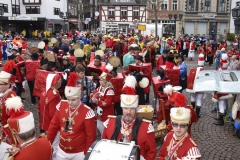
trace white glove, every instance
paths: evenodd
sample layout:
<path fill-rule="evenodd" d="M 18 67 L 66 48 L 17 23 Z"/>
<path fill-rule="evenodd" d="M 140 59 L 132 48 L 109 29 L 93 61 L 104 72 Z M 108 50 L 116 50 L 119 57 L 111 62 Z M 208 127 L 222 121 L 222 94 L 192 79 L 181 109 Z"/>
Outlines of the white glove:
<path fill-rule="evenodd" d="M 66 80 L 67 80 L 67 73 L 62 73 L 63 79 Z"/>
<path fill-rule="evenodd" d="M 97 114 L 101 116 L 103 113 L 103 112 L 102 108 L 98 106 L 97 109 Z"/>

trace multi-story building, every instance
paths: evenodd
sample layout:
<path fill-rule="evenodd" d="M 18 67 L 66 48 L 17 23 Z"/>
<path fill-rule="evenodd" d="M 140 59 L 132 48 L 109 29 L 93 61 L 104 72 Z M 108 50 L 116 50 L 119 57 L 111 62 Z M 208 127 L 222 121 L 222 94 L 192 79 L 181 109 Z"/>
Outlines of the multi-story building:
<path fill-rule="evenodd" d="M 182 11 L 184 0 L 156 0 L 157 2 L 156 4 L 151 2 L 156 2 L 151 0 L 146 0 L 147 4 L 148 4 L 147 11 L 148 11 L 147 22 L 149 24 L 154 24 L 155 22 L 155 15 L 157 12 L 157 19 L 158 29 L 163 31 L 158 31 L 158 33 L 162 33 L 162 35 L 157 35 L 161 37 L 162 36 L 167 37 L 172 35 L 176 35 L 178 38 L 178 33 L 181 32 L 182 27 L 182 23 L 179 18 L 179 13 L 180 14 L 182 14 Z M 177 14 L 178 16 L 178 17 L 175 23 L 173 14 Z M 170 14 L 172 14 L 172 19 L 170 20 L 168 16 Z"/>
<path fill-rule="evenodd" d="M 59 12 L 67 12 L 67 0 L 0 0 L 0 7 L 4 7 L 4 12 L 3 16 L 0 17 L 0 29 L 5 31 L 20 32 L 25 29 L 27 31 L 27 35 L 31 34 L 31 30 L 45 30 L 45 29 L 49 30 L 53 32 L 54 31 L 60 30 L 65 25 L 64 20 L 59 17 Z"/>
<path fill-rule="evenodd" d="M 226 37 L 226 33 L 229 32 L 229 28 L 230 20 L 229 21 L 230 13 L 230 0 L 185 0 L 185 5 L 184 7 L 185 11 L 185 15 L 183 18 L 183 29 L 185 34 L 193 35 L 208 36 L 211 38 L 218 39 L 222 39 Z"/>
<path fill-rule="evenodd" d="M 146 22 L 146 2 L 132 0 L 100 0 L 99 3 L 99 14 L 100 28 L 103 33 L 118 32 L 119 30 L 125 34 L 126 34 L 133 31 L 131 30 L 136 30 L 138 24 L 145 24 Z"/>
<path fill-rule="evenodd" d="M 228 32 L 233 33 L 240 34 L 240 19 L 233 19 L 232 14 L 229 16 L 231 16 L 230 21 L 230 31 Z M 240 0 L 232 0 L 231 3 L 231 10 L 235 8 L 239 8 L 240 6 Z"/>

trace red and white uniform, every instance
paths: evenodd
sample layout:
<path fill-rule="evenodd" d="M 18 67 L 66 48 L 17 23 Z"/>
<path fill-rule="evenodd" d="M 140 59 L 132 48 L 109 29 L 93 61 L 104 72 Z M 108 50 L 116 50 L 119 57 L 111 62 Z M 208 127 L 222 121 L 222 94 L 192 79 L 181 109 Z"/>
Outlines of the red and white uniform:
<path fill-rule="evenodd" d="M 193 58 L 194 58 L 195 47 L 195 43 L 196 42 L 192 41 L 189 46 L 190 46 L 189 49 L 188 57 Z"/>
<path fill-rule="evenodd" d="M 236 46 L 238 45 L 238 38 L 236 36 L 233 41 L 233 45 Z"/>
<path fill-rule="evenodd" d="M 142 121 L 141 125 L 140 125 L 137 138 L 137 142 L 140 147 L 140 153 L 142 157 L 146 160 L 151 160 L 155 159 L 156 149 L 156 145 L 154 133 L 154 129 L 152 125 L 148 122 Z M 104 139 L 108 139 L 110 140 L 114 132 L 115 128 L 116 118 L 110 118 L 106 121 L 104 122 L 104 126 L 105 128 L 102 137 Z M 121 132 L 120 132 L 117 139 L 119 141 L 123 135 L 122 134 Z M 122 121 L 122 125 L 125 125 L 125 127 L 128 127 L 123 120 Z M 132 139 L 132 133 L 129 134 L 129 139 Z M 133 124 L 130 124 L 130 126 L 133 126 L 135 121 L 134 119 Z"/>
<path fill-rule="evenodd" d="M 108 119 L 108 115 L 114 115 L 114 94 L 115 96 L 113 88 L 107 87 L 108 88 L 104 88 L 101 86 L 97 88 L 98 89 L 94 91 L 90 96 L 91 99 L 95 94 L 98 101 L 97 106 L 101 108 L 102 110 L 102 115 L 98 115 L 98 118 L 99 120 L 104 122 L 105 121 Z M 107 103 L 106 104 L 106 106 L 103 106 L 103 102 Z"/>
<path fill-rule="evenodd" d="M 66 100 L 62 100 L 60 104 L 58 106 L 54 116 L 48 129 L 47 136 L 48 140 L 52 143 L 53 143 L 54 139 L 57 134 L 57 132 L 60 132 L 60 142 L 58 148 L 57 155 L 59 151 L 68 154 L 80 153 L 81 151 L 85 155 L 91 145 L 95 140 L 96 138 L 96 134 L 95 115 L 92 109 L 82 103 L 80 105 L 76 111 L 72 118 L 73 118 L 72 128 L 67 131 L 68 132 L 64 131 L 65 126 L 67 121 L 69 117 L 69 113 L 71 113 L 75 110 L 70 108 L 68 103 Z"/>
<path fill-rule="evenodd" d="M 51 145 L 47 139 L 42 137 L 40 137 L 36 139 L 31 139 L 27 142 L 22 145 L 20 151 L 19 151 L 14 155 L 13 156 L 14 160 L 28 160 L 32 159 L 37 160 L 51 160 L 52 158 L 52 149 Z"/>
<path fill-rule="evenodd" d="M 180 160 L 190 159 L 199 160 L 201 159 L 201 155 L 199 149 L 197 145 L 188 133 L 185 134 L 180 140 L 176 140 L 174 133 L 175 132 L 171 132 L 167 134 L 164 140 L 164 142 L 159 152 L 158 160 L 163 160 L 167 159 L 176 160 Z"/>
<path fill-rule="evenodd" d="M 38 105 L 39 110 L 40 114 L 40 129 L 47 131 L 51 121 L 56 111 L 56 106 L 60 103 L 61 99 L 61 97 L 57 89 L 56 89 L 52 87 L 46 92 L 46 90 L 45 90 L 41 93 L 40 98 Z"/>
<path fill-rule="evenodd" d="M 2 120 L 2 124 L 3 126 L 7 124 L 8 117 L 9 118 L 11 118 L 7 115 L 6 111 L 6 107 L 5 103 L 8 98 L 15 97 L 17 96 L 15 92 L 10 89 L 9 88 L 6 92 L 1 94 L 0 97 L 0 105 L 1 103 L 0 108 L 0 119 Z"/>
<path fill-rule="evenodd" d="M 201 68 L 203 67 L 200 67 L 196 68 L 192 68 L 189 73 L 188 76 L 187 83 L 188 81 L 187 86 L 186 92 L 192 93 L 191 94 L 191 102 L 196 102 L 196 105 L 200 107 L 201 105 L 202 107 L 202 98 L 204 94 L 205 93 L 195 93 L 193 90 L 194 84 L 196 79 L 196 75 L 199 74 L 197 73 L 205 69 Z"/>

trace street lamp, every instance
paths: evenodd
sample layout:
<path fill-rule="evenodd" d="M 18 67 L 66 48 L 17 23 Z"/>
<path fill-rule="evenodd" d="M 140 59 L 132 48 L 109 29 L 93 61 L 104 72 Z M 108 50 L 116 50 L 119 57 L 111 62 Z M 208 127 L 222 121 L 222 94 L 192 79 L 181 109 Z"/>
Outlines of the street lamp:
<path fill-rule="evenodd" d="M 175 35 L 174 35 L 176 38 L 176 22 L 178 19 L 179 16 L 179 21 L 181 21 L 183 17 L 183 14 L 178 14 L 180 15 L 176 14 L 172 15 L 173 14 L 168 14 L 169 21 L 170 19 L 171 21 L 172 17 L 174 18 L 175 28 L 174 26 L 175 30 Z"/>
<path fill-rule="evenodd" d="M 67 22 L 69 21 L 66 21 L 70 18 L 71 14 L 70 12 L 65 12 L 65 14 L 64 16 L 64 12 L 59 11 L 61 12 L 59 12 L 59 17 L 64 20 L 65 25 L 65 29 L 67 32 Z"/>
<path fill-rule="evenodd" d="M 0 16 L 3 16 L 4 12 L 4 8 L 2 7 L 0 7 Z"/>

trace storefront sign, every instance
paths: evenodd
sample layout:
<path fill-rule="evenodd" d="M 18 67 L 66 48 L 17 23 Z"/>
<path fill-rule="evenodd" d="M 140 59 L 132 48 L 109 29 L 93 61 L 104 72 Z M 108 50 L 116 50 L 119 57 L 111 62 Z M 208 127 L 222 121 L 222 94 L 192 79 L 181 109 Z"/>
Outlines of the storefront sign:
<path fill-rule="evenodd" d="M 25 20 L 32 21 L 36 21 L 39 19 L 36 17 L 31 17 L 24 15 L 18 15 L 20 16 L 12 17 L 8 17 L 8 20 Z"/>
<path fill-rule="evenodd" d="M 204 19 L 213 19 L 217 16 L 215 15 L 203 14 L 202 17 Z"/>
<path fill-rule="evenodd" d="M 138 27 L 138 30 L 145 31 L 146 29 L 146 25 L 138 25 L 137 29 Z"/>
<path fill-rule="evenodd" d="M 135 0 L 110 0 L 110 3 L 117 3 L 115 2 L 120 3 L 136 3 Z"/>

